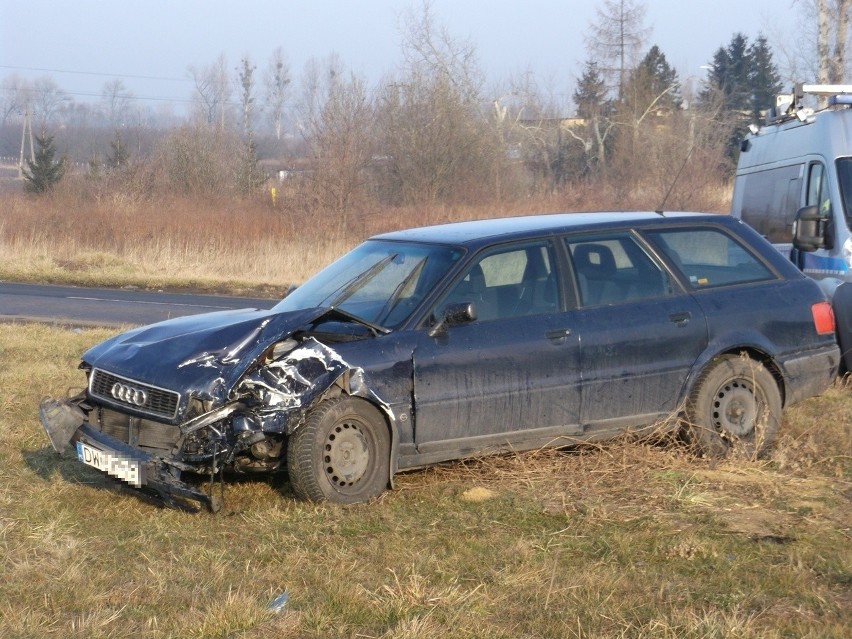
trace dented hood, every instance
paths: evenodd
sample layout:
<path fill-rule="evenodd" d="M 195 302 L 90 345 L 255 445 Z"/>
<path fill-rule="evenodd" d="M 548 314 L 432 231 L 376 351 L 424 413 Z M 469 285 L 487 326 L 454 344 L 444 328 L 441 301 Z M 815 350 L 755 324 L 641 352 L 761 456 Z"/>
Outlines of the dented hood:
<path fill-rule="evenodd" d="M 192 391 L 200 396 L 222 400 L 227 392 L 266 349 L 327 312 L 325 307 L 285 312 L 250 309 L 217 312 L 178 318 L 131 330 L 94 346 L 83 354 L 82 360 L 93 367 L 156 386 L 180 392 Z"/>

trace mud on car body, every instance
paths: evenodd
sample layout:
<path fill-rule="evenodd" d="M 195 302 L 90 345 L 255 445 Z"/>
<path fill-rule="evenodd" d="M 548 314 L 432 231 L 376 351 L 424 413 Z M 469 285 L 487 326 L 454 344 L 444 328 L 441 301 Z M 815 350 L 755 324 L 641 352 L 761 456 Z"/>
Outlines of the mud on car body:
<path fill-rule="evenodd" d="M 600 213 L 536 216 L 460 223 L 402 231 L 372 238 L 314 276 L 270 310 L 229 311 L 175 319 L 128 331 L 92 348 L 81 357 L 88 386 L 73 398 L 43 401 L 40 417 L 54 448 L 172 504 L 194 499 L 215 511 L 220 505 L 211 486 L 225 472 L 287 472 L 294 492 L 302 498 L 346 503 L 367 500 L 384 491 L 397 471 L 488 452 L 566 445 L 651 427 L 683 428 L 701 452 L 709 455 L 760 454 L 773 442 L 783 407 L 821 392 L 834 380 L 839 362 L 832 313 L 818 287 L 746 225 L 728 216 L 694 214 Z M 211 478 L 208 487 L 186 480 L 186 474 Z"/>

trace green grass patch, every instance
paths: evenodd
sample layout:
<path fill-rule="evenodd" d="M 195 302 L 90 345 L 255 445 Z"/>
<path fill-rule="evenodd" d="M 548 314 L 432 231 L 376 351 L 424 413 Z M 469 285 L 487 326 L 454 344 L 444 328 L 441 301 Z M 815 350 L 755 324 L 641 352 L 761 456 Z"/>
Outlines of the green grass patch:
<path fill-rule="evenodd" d="M 2 637 L 562 637 L 846 637 L 852 622 L 852 458 L 852 393 L 841 385 L 786 412 L 781 440 L 769 460 L 710 464 L 674 446 L 624 441 L 566 451 L 545 451 L 449 464 L 397 476 L 397 488 L 369 504 L 344 507 L 296 502 L 284 477 L 235 481 L 225 487 L 225 509 L 218 515 L 184 513 L 155 507 L 97 473 L 52 452 L 37 420 L 37 404 L 42 395 L 62 395 L 84 381 L 76 367 L 81 351 L 111 334 L 104 330 L 71 330 L 35 325 L 1 325 L 0 334 L 0 628 Z M 266 609 L 269 600 L 285 590 L 290 598 L 278 615 Z"/>

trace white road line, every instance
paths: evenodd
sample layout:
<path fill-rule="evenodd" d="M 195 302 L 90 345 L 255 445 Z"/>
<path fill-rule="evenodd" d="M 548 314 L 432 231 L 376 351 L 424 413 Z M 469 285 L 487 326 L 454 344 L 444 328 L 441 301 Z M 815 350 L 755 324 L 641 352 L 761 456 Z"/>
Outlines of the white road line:
<path fill-rule="evenodd" d="M 103 298 L 72 296 L 67 296 L 66 299 L 70 299 L 86 301 L 108 302 L 119 303 L 143 304 L 152 305 L 175 306 L 216 309 L 230 309 L 234 307 L 222 306 L 204 305 L 184 303 L 168 302 L 143 301 L 137 300 L 127 300 Z"/>

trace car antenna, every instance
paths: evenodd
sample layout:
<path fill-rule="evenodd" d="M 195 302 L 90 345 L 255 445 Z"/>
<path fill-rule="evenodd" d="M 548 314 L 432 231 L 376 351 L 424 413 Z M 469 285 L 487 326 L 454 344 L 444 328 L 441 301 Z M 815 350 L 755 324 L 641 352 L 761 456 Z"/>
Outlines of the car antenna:
<path fill-rule="evenodd" d="M 661 216 L 664 214 L 664 207 L 673 189 L 693 152 L 695 146 L 693 142 L 690 146 L 689 150 L 677 173 L 671 183 L 659 207 L 655 211 L 655 213 Z"/>

